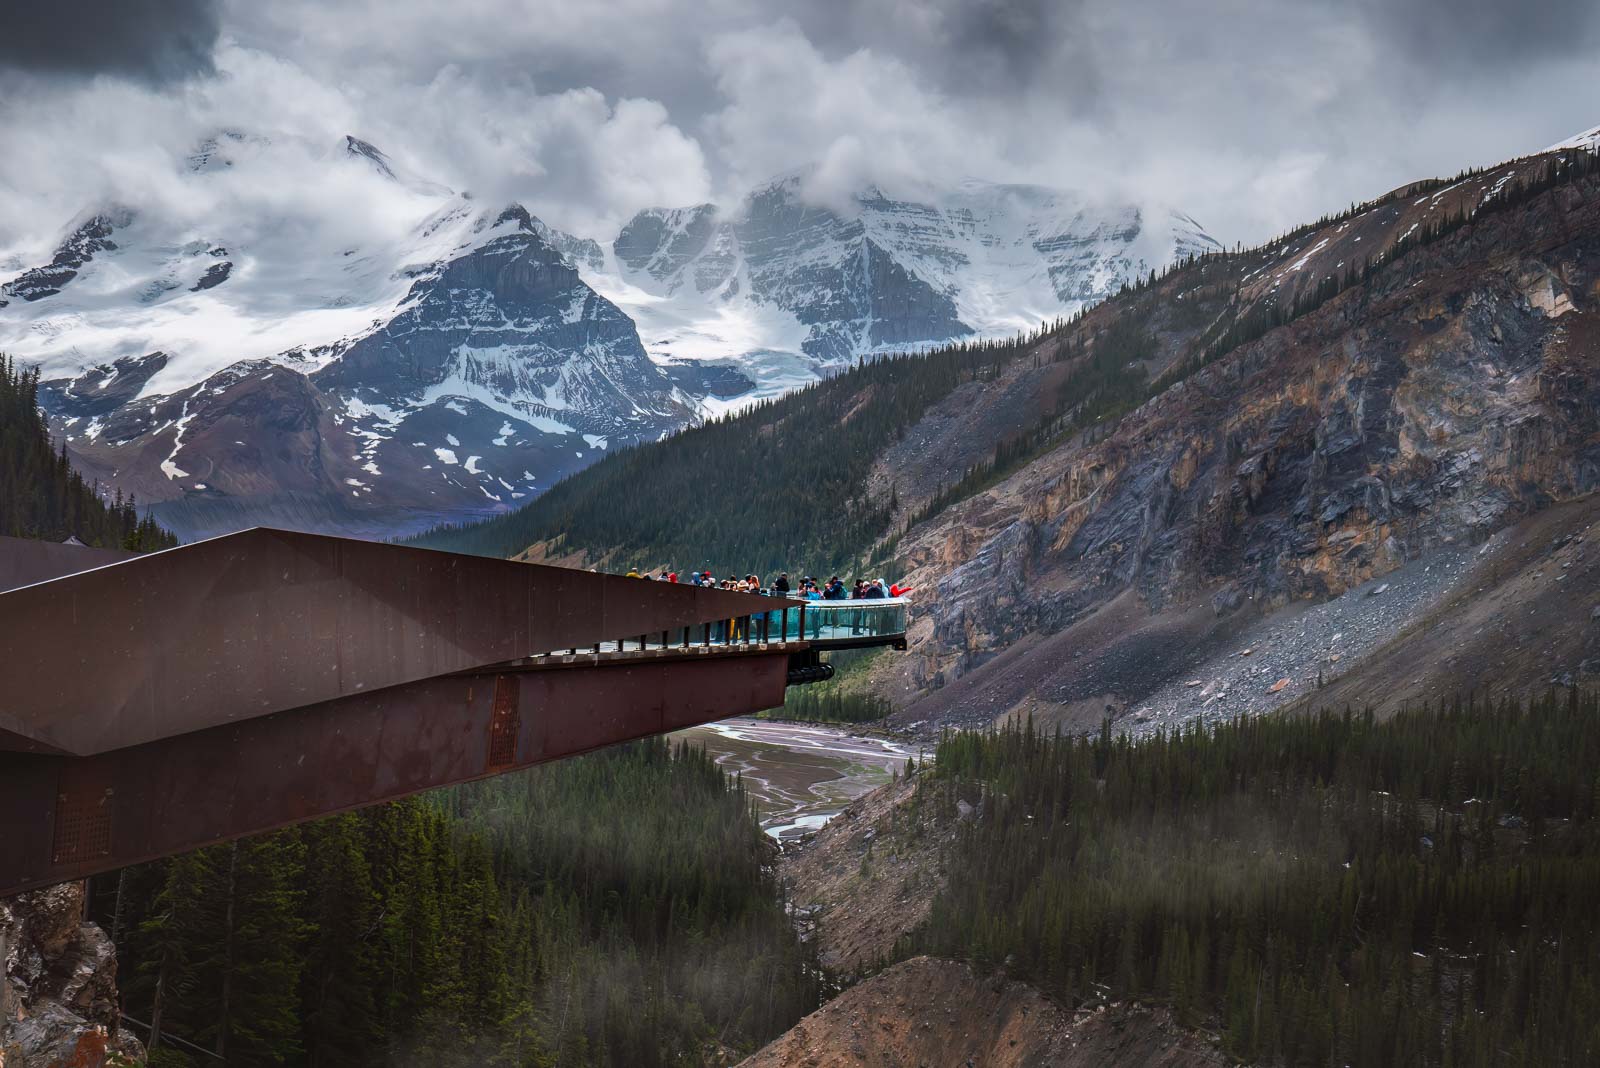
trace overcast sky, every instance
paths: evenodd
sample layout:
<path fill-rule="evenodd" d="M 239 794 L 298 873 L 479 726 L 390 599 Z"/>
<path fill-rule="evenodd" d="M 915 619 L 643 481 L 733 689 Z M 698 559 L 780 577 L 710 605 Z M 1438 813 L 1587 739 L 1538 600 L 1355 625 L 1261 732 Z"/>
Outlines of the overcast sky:
<path fill-rule="evenodd" d="M 1591 0 L 1020 0 L 567 0 L 557 3 L 498 0 L 95 0 L 83 3 L 0 3 L 0 248 L 51 238 L 80 209 L 113 198 L 137 207 L 182 207 L 179 163 L 205 135 L 225 127 L 331 146 L 348 132 L 372 141 L 418 174 L 491 199 L 519 199 L 557 225 L 604 239 L 640 208 L 732 198 L 751 184 L 797 165 L 818 165 L 808 192 L 828 204 L 867 180 L 911 195 L 965 175 L 1072 187 L 1098 197 L 1167 204 L 1189 211 L 1220 240 L 1250 242 L 1409 180 L 1527 153 L 1600 122 L 1600 5 Z M 330 210 L 290 169 L 250 195 L 307 212 Z"/>

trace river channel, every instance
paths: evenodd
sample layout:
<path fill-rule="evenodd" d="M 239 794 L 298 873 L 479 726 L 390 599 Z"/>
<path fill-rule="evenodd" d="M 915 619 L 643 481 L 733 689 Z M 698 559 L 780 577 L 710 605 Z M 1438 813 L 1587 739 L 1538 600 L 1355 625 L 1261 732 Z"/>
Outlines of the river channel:
<path fill-rule="evenodd" d="M 741 773 L 746 787 L 759 808 L 763 830 L 780 842 L 819 829 L 853 800 L 889 781 L 914 751 L 892 740 L 850 733 L 847 729 L 822 725 L 737 718 L 680 731 L 673 737 L 704 746 L 727 771 Z"/>

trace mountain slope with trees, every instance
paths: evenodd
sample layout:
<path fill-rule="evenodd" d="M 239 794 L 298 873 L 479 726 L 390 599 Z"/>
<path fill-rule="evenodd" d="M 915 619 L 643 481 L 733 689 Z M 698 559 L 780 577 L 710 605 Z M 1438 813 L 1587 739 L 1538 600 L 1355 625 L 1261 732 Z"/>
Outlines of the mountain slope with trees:
<path fill-rule="evenodd" d="M 1600 926 L 1592 910 L 1600 884 L 1600 693 L 1567 687 L 1524 701 L 1477 694 L 1384 716 L 1348 709 L 1259 715 L 1132 738 L 1111 728 L 1080 736 L 1038 730 L 1031 720 L 988 731 L 948 732 L 908 779 L 863 797 L 783 866 L 795 898 L 820 918 L 822 955 L 843 954 L 875 974 L 748 1061 L 769 1068 L 841 1063 L 829 1041 L 873 1062 L 898 1063 L 931 1032 L 958 1047 L 989 1046 L 995 1063 L 1078 1063 L 1082 1026 L 1117 1035 L 1119 1046 L 1083 1063 L 1182 1065 L 1235 1061 L 1266 1066 L 1589 1065 L 1600 1056 Z M 1017 1001 L 1034 1000 L 1031 1028 L 1015 1025 Z M 923 905 L 912 923 L 900 923 L 907 899 Z M 1019 1043 L 1038 1052 L 1032 1059 L 1008 1060 Z M 881 910 L 862 922 L 863 901 Z"/>
<path fill-rule="evenodd" d="M 1227 352 L 1203 340 L 1222 327 L 1202 327 L 1186 346 L 1158 338 L 1152 398 L 1105 429 L 1067 437 L 903 535 L 896 549 L 923 604 L 912 649 L 879 684 L 908 696 L 906 716 L 938 720 L 957 708 L 1063 713 L 1082 703 L 1136 713 L 1152 693 L 1205 677 L 1207 663 L 1246 649 L 1231 640 L 1259 620 L 1281 643 L 1304 611 L 1367 584 L 1377 597 L 1387 577 L 1408 566 L 1427 569 L 1437 555 L 1484 543 L 1557 502 L 1579 502 L 1600 487 L 1600 275 L 1600 170 L 1593 157 L 1556 154 L 1488 170 L 1435 190 L 1413 188 L 1289 240 L 1252 264 L 1236 286 L 1237 299 L 1265 311 L 1234 318 L 1246 339 Z M 1545 657 L 1474 682 L 1525 688 L 1578 669 L 1577 663 Z M 1284 676 L 1283 699 L 1306 697 L 1318 674 L 1310 660 L 1254 684 L 1262 690 Z M 1147 295 L 1171 316 L 1191 298 L 1180 270 Z M 1196 686 L 1182 713 L 1228 715 L 1231 704 Z M 1317 274 L 1372 244 L 1379 247 L 1352 280 Z M 1279 323 L 1275 309 L 1292 300 L 1302 312 Z M 1093 666 L 1080 654 L 1101 645 L 1108 651 Z M 1453 591 L 1471 598 L 1483 583 Z M 904 479 L 904 462 L 884 471 Z"/>
<path fill-rule="evenodd" d="M 65 449 L 53 448 L 46 422 L 38 406 L 39 372 L 21 367 L 0 352 L 0 535 L 58 541 L 74 536 L 89 546 L 146 551 L 171 547 L 177 540 L 149 518 L 141 519 L 134 500 L 117 494 L 108 501 L 69 464 Z"/>
<path fill-rule="evenodd" d="M 874 542 L 900 506 L 893 490 L 876 494 L 866 489 L 872 458 L 960 383 L 981 380 L 1029 344 L 1019 342 L 961 344 L 925 356 L 895 357 L 859 364 L 842 374 L 732 416 L 688 429 L 652 446 L 618 450 L 578 476 L 560 482 L 528 508 L 479 524 L 440 528 L 415 540 L 424 546 L 511 557 L 538 543 L 540 555 L 612 560 L 624 565 L 670 563 L 676 570 L 709 569 L 718 574 L 797 567 L 802 560 L 817 571 L 843 568 Z"/>

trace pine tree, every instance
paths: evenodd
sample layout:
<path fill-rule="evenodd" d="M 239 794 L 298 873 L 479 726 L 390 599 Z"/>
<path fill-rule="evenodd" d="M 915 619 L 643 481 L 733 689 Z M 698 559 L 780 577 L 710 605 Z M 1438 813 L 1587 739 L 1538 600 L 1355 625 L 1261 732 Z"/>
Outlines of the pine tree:
<path fill-rule="evenodd" d="M 108 504 L 97 486 L 88 484 L 71 466 L 64 441 L 57 447 L 51 445 L 48 427 L 38 406 L 39 376 L 37 369 L 24 369 L 0 352 L 0 535 L 63 541 L 71 535 L 92 546 L 147 551 L 175 546 L 176 540 L 147 517 L 140 520 L 134 500 L 117 496 Z"/>
<path fill-rule="evenodd" d="M 383 1037 L 376 1007 L 378 945 L 381 921 L 369 863 L 363 847 L 363 825 L 355 815 L 339 815 L 310 825 L 305 829 L 307 886 L 306 913 L 309 925 L 301 998 L 307 1065 L 316 1068 L 379 1063 Z"/>

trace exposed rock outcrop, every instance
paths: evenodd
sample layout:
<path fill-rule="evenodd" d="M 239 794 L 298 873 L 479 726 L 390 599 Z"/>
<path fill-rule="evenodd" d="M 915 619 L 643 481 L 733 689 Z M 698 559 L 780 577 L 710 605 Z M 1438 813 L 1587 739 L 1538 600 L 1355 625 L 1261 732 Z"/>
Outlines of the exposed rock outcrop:
<path fill-rule="evenodd" d="M 942 849 L 955 834 L 955 825 L 933 804 L 917 804 L 916 778 L 899 780 L 859 798 L 797 850 L 786 851 L 779 866 L 788 897 L 807 920 L 815 921 L 818 956 L 824 966 L 846 976 L 875 967 L 892 957 L 897 941 L 926 921 L 936 892 L 945 884 Z"/>
<path fill-rule="evenodd" d="M 949 703 L 937 691 L 972 673 L 1027 675 L 1050 702 L 1066 704 L 1108 693 L 1046 641 L 1131 594 L 1142 612 L 1258 613 L 1336 596 L 1445 546 L 1473 545 L 1554 502 L 1575 500 L 1600 488 L 1600 187 L 1592 176 L 1482 217 L 1416 249 L 1309 312 L 1180 380 L 1105 433 L 1081 434 L 908 533 L 899 547 L 922 605 L 913 651 L 897 668 L 896 691 L 914 696 L 907 718 L 938 718 Z M 1288 242 L 1240 280 L 1237 300 L 1268 308 L 1333 276 L 1366 246 L 1379 254 L 1436 212 L 1468 213 L 1503 175 L 1494 172 L 1421 198 L 1402 193 L 1390 203 Z M 883 476 L 901 486 L 938 485 L 926 476 L 943 440 L 936 421 L 961 407 L 963 424 L 984 425 L 974 411 L 1050 388 L 1036 366 L 1013 366 L 997 381 L 966 386 L 906 436 L 919 439 L 915 456 L 886 457 Z M 1183 299 L 1198 299 L 1193 275 L 1181 272 L 1146 299 L 1166 309 L 1150 318 L 1157 374 L 1187 357 L 1204 331 L 1175 327 Z M 1008 694 L 990 712 L 1004 713 L 1024 695 Z M 1107 326 L 1090 316 L 1089 334 Z"/>
<path fill-rule="evenodd" d="M 1025 983 L 979 974 L 964 963 L 919 956 L 901 963 L 845 992 L 741 1064 L 741 1068 L 853 1068 L 864 1064 L 888 1068 L 968 1065 L 989 1068 L 1205 1068 L 1231 1063 L 1205 1036 L 1179 1025 L 1167 1011 L 1122 1004 L 1074 1013 L 1064 1009 Z"/>
<path fill-rule="evenodd" d="M 0 1065 L 4 1068 L 91 1068 L 110 1063 L 131 1063 L 144 1055 L 138 1041 L 119 1028 L 115 948 L 100 927 L 83 921 L 84 891 L 82 883 L 67 883 L 0 900 L 0 981 L 3 985 L 0 1000 L 7 1010 L 0 1022 Z"/>
<path fill-rule="evenodd" d="M 50 263 L 30 269 L 0 287 L 0 307 L 4 307 L 10 297 L 32 302 L 57 294 L 77 276 L 80 270 L 100 252 L 115 250 L 118 246 L 112 239 L 115 232 L 129 222 L 132 214 L 125 209 L 119 208 L 108 212 L 93 214 L 74 229 L 56 250 Z"/>

